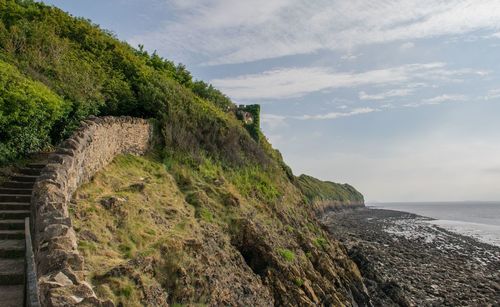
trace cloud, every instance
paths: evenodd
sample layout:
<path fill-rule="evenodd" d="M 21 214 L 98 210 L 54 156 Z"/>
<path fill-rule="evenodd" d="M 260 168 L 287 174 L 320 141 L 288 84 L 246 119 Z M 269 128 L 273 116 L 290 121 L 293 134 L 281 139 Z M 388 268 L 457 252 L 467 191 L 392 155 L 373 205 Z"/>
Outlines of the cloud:
<path fill-rule="evenodd" d="M 412 42 L 405 42 L 407 43 L 403 43 L 400 47 L 401 50 L 406 50 L 411 49 L 415 47 L 415 44 Z"/>
<path fill-rule="evenodd" d="M 487 168 L 484 168 L 482 171 L 487 174 L 500 175 L 500 167 L 491 167 Z"/>
<path fill-rule="evenodd" d="M 496 99 L 500 98 L 500 88 L 498 89 L 492 89 L 488 91 L 486 95 L 481 98 L 484 100 L 489 100 Z"/>
<path fill-rule="evenodd" d="M 352 61 L 356 60 L 360 55 L 361 57 L 361 54 L 356 54 L 348 53 L 346 54 L 342 56 L 341 55 L 341 60 L 348 61 Z"/>
<path fill-rule="evenodd" d="M 357 115 L 370 113 L 380 111 L 377 109 L 367 107 L 363 108 L 357 108 L 352 110 L 348 112 L 333 112 L 325 114 L 317 115 L 305 115 L 295 118 L 302 120 L 321 120 L 336 119 L 345 117 L 349 117 Z"/>
<path fill-rule="evenodd" d="M 260 120 L 262 124 L 267 126 L 271 129 L 274 129 L 278 127 L 282 127 L 287 125 L 285 120 L 287 120 L 285 116 L 270 114 L 262 114 Z"/>
<path fill-rule="evenodd" d="M 500 2 L 496 0 L 389 0 L 374 2 L 367 0 L 318 0 L 314 1 L 296 0 L 255 0 L 251 1 L 211 0 L 188 1 L 170 0 L 168 4 L 176 14 L 155 31 L 144 33 L 128 40 L 133 46 L 143 42 L 150 49 L 156 49 L 162 54 L 184 61 L 193 60 L 214 65 L 247 62 L 298 54 L 307 54 L 322 50 L 338 50 L 349 51 L 363 45 L 420 39 L 443 36 L 454 36 L 482 30 L 495 31 L 500 30 Z"/>
<path fill-rule="evenodd" d="M 474 74 L 475 70 L 465 69 L 452 70 L 447 68 L 445 63 L 436 62 L 420 64 L 410 64 L 388 68 L 372 70 L 361 72 L 339 72 L 323 67 L 285 68 L 271 70 L 256 74 L 251 74 L 228 78 L 211 80 L 211 83 L 236 100 L 275 99 L 280 99 L 303 96 L 309 93 L 332 90 L 342 88 L 351 88 L 374 85 L 384 86 L 386 85 L 409 84 L 408 87 L 430 81 L 451 82 L 461 81 L 458 77 L 469 74 Z M 404 94 L 402 91 L 389 93 L 396 96 Z"/>
<path fill-rule="evenodd" d="M 462 95 L 443 94 L 443 95 L 438 96 L 426 99 L 423 100 L 417 103 L 406 104 L 405 106 L 408 107 L 417 107 L 425 105 L 436 105 L 448 102 L 453 102 L 464 101 L 468 98 L 466 96 Z"/>
<path fill-rule="evenodd" d="M 275 128 L 279 126 L 284 126 L 286 125 L 285 121 L 289 119 L 300 120 L 331 120 L 348 117 L 380 111 L 381 110 L 373 108 L 367 107 L 357 108 L 344 112 L 332 112 L 324 114 L 311 115 L 291 116 L 286 116 L 271 114 L 263 114 L 262 117 L 265 124 L 269 125 L 271 129 Z"/>
<path fill-rule="evenodd" d="M 403 89 L 396 89 L 380 93 L 374 94 L 368 94 L 363 91 L 359 92 L 359 99 L 362 100 L 384 100 L 388 98 L 399 97 L 403 97 L 411 95 L 414 91 L 414 89 L 410 88 L 405 88 Z"/>

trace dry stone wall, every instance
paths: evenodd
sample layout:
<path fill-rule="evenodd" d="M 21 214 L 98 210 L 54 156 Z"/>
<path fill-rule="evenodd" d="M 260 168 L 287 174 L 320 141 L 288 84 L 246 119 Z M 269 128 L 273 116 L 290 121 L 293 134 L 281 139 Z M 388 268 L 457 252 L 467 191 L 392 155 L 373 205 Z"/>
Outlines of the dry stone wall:
<path fill-rule="evenodd" d="M 49 162 L 36 182 L 32 197 L 32 215 L 34 219 L 32 230 L 34 234 L 34 246 L 41 300 L 42 306 L 113 306 L 112 302 L 105 302 L 98 300 L 90 285 L 86 283 L 83 274 L 83 258 L 78 252 L 76 235 L 71 223 L 68 206 L 73 194 L 79 186 L 90 181 L 94 174 L 111 162 L 116 155 L 128 153 L 142 155 L 151 147 L 153 135 L 153 125 L 146 120 L 128 117 L 94 117 L 82 122 L 80 128 L 49 157 Z"/>

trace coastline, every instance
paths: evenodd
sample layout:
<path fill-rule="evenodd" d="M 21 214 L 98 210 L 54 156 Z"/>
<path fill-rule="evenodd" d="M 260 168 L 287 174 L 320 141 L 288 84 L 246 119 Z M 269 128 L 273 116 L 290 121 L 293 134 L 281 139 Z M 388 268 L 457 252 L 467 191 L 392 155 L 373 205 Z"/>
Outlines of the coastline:
<path fill-rule="evenodd" d="M 333 235 L 344 243 L 352 259 L 358 264 L 371 297 L 374 306 L 498 306 L 500 299 L 500 247 L 480 242 L 474 238 L 449 231 L 433 223 L 434 219 L 406 212 L 382 209 L 363 208 L 351 210 L 333 211 L 323 215 L 322 221 Z"/>

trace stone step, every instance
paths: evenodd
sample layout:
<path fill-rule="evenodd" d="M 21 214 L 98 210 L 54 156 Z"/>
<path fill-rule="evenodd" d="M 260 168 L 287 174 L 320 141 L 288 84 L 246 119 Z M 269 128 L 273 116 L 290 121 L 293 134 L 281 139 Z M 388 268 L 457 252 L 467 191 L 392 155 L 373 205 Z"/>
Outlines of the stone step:
<path fill-rule="evenodd" d="M 34 183 L 32 182 L 23 182 L 11 181 L 7 181 L 2 184 L 2 187 L 7 188 L 26 189 L 32 189 L 34 185 Z"/>
<path fill-rule="evenodd" d="M 16 172 L 24 175 L 35 176 L 39 176 L 41 171 L 41 169 L 32 168 L 24 167 L 26 168 L 21 168 Z"/>
<path fill-rule="evenodd" d="M 31 163 L 26 166 L 33 169 L 43 169 L 46 165 L 46 163 Z"/>
<path fill-rule="evenodd" d="M 30 211 L 28 210 L 0 210 L 0 220 L 4 219 L 2 220 L 8 219 L 6 220 L 13 219 L 23 219 L 27 217 L 30 217 Z"/>
<path fill-rule="evenodd" d="M 0 240 L 0 258 L 23 258 L 24 260 L 25 250 L 25 241 L 23 240 Z M 1 275 L 2 271 L 0 268 L 0 273 Z"/>
<path fill-rule="evenodd" d="M 3 194 L 14 194 L 27 195 L 31 195 L 32 193 L 32 189 L 24 189 L 14 188 L 0 187 L 0 195 Z"/>
<path fill-rule="evenodd" d="M 15 175 L 10 178 L 11 180 L 19 182 L 25 182 L 34 183 L 38 177 L 38 176 L 19 175 L 18 175 Z"/>
<path fill-rule="evenodd" d="M 0 286 L 0 290 L 1 306 L 4 307 L 16 307 L 23 306 L 24 294 L 24 286 L 22 285 L 2 285 L 4 286 Z"/>
<path fill-rule="evenodd" d="M 30 210 L 30 203 L 28 202 L 0 202 L 0 210 Z"/>
<path fill-rule="evenodd" d="M 0 259 L 0 285 L 22 285 L 24 282 L 24 257 L 19 259 Z M 0 301 L 0 305 L 4 306 L 3 305 Z"/>
<path fill-rule="evenodd" d="M 15 219 L 13 220 L 0 220 L 0 230 L 23 230 L 24 228 L 24 220 L 20 219 Z"/>
<path fill-rule="evenodd" d="M 24 230 L 0 230 L 0 240 L 21 240 L 25 238 L 25 234 Z"/>
<path fill-rule="evenodd" d="M 7 194 L 0 194 L 0 202 L 25 202 L 29 203 L 31 200 L 31 195 L 25 195 Z"/>

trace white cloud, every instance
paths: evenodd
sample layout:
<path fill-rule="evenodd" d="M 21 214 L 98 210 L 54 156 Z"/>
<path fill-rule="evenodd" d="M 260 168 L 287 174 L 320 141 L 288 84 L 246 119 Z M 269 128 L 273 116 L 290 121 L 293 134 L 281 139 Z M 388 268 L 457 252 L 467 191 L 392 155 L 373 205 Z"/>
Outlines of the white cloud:
<path fill-rule="evenodd" d="M 285 120 L 287 120 L 285 116 L 270 114 L 262 114 L 260 120 L 262 124 L 270 128 L 270 129 L 274 129 L 278 127 L 282 127 L 287 125 Z"/>
<path fill-rule="evenodd" d="M 410 64 L 389 68 L 372 70 L 361 72 L 338 72 L 322 67 L 296 68 L 286 68 L 267 71 L 257 74 L 251 74 L 230 78 L 211 80 L 211 83 L 236 100 L 265 99 L 279 99 L 302 96 L 314 92 L 331 90 L 341 88 L 353 88 L 361 86 L 380 85 L 409 84 L 408 87 L 414 84 L 431 81 L 459 81 L 458 77 L 468 74 L 474 74 L 474 70 L 466 69 L 452 70 L 446 68 L 446 64 L 437 62 L 436 63 Z M 401 95 L 402 92 L 391 93 Z"/>
<path fill-rule="evenodd" d="M 482 37 L 488 39 L 494 38 L 495 39 L 500 39 L 500 32 L 496 32 L 485 36 Z"/>
<path fill-rule="evenodd" d="M 305 115 L 298 117 L 296 117 L 296 119 L 305 120 L 321 120 L 336 119 L 345 117 L 349 117 L 357 115 L 370 113 L 379 111 L 376 109 L 367 107 L 363 108 L 357 108 L 352 110 L 348 112 L 333 112 L 325 114 L 315 115 Z"/>
<path fill-rule="evenodd" d="M 405 106 L 408 107 L 417 107 L 425 105 L 436 105 L 448 102 L 455 102 L 464 101 L 468 98 L 466 96 L 462 95 L 443 94 L 443 95 L 438 96 L 426 99 L 423 100 L 417 103 L 406 104 Z"/>
<path fill-rule="evenodd" d="M 307 114 L 299 116 L 286 116 L 271 114 L 262 114 L 263 122 L 271 129 L 281 126 L 286 126 L 286 119 L 305 120 L 330 120 L 353 116 L 358 115 L 381 111 L 378 109 L 367 107 L 362 108 L 356 108 L 349 111 L 341 112 L 332 112 L 324 114 L 310 115 Z"/>
<path fill-rule="evenodd" d="M 142 34 L 129 40 L 132 45 L 143 43 L 151 49 L 157 49 L 163 54 L 184 61 L 192 59 L 212 64 L 239 63 L 296 54 L 305 54 L 325 49 L 334 50 L 352 50 L 361 45 L 465 34 L 481 30 L 500 31 L 500 0 L 387 0 L 375 2 L 368 0 L 317 0 L 313 1 L 299 0 L 255 0 L 251 1 L 211 0 L 190 1 L 170 0 L 169 4 L 176 10 L 175 18 L 170 19 L 158 30 Z"/>
<path fill-rule="evenodd" d="M 373 94 L 368 94 L 363 91 L 359 92 L 359 99 L 362 100 L 384 100 L 388 98 L 399 97 L 403 97 L 411 95 L 414 91 L 414 89 L 410 88 L 405 88 L 401 89 L 397 89 L 391 90 L 385 92 Z"/>
<path fill-rule="evenodd" d="M 497 99 L 500 98 L 500 89 L 492 89 L 488 91 L 486 95 L 482 97 L 482 99 L 487 100 Z"/>
<path fill-rule="evenodd" d="M 405 42 L 407 43 L 403 43 L 400 47 L 401 50 L 406 50 L 411 49 L 415 47 L 415 44 L 412 42 Z"/>
<path fill-rule="evenodd" d="M 361 54 L 356 54 L 348 53 L 346 54 L 342 56 L 341 55 L 341 60 L 348 61 L 352 61 L 356 60 L 360 55 L 361 57 Z"/>

